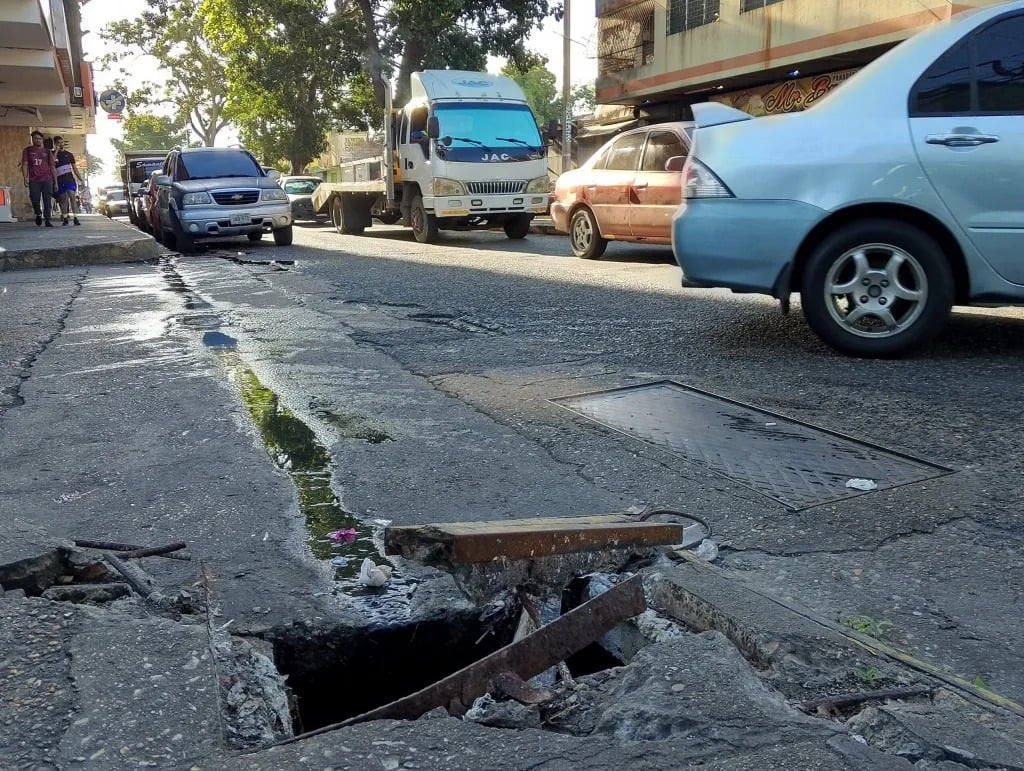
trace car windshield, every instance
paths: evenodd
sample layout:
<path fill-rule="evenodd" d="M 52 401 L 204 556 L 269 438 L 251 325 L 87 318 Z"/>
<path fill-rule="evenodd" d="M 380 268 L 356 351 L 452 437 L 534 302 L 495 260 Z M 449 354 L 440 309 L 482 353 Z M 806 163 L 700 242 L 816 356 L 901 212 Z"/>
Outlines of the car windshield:
<path fill-rule="evenodd" d="M 438 119 L 441 138 L 451 137 L 451 144 L 447 149 L 446 156 L 448 160 L 471 162 L 518 161 L 540 158 L 543 145 L 535 118 L 529 107 L 523 104 L 460 103 L 434 105 L 434 113 Z"/>
<path fill-rule="evenodd" d="M 283 188 L 286 193 L 294 195 L 307 195 L 312 193 L 319 184 L 319 181 L 309 180 L 290 180 L 283 183 Z"/>
<path fill-rule="evenodd" d="M 107 200 L 118 200 L 123 201 L 125 198 L 123 190 L 112 190 L 107 192 L 106 196 Z"/>
<path fill-rule="evenodd" d="M 184 167 L 189 179 L 208 179 L 226 177 L 259 177 L 264 176 L 263 171 L 247 152 L 226 150 L 224 151 L 184 153 L 180 156 L 180 162 Z"/>

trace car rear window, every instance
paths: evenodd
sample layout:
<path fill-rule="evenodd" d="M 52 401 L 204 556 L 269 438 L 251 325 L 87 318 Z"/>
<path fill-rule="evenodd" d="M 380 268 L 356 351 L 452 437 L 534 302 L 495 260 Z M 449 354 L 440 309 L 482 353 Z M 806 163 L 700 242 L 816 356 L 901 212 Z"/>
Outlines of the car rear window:
<path fill-rule="evenodd" d="M 669 158 L 676 156 L 686 156 L 686 150 L 681 139 L 675 132 L 665 130 L 661 131 L 652 131 L 649 135 L 642 162 L 642 171 L 665 171 L 665 165 Z"/>

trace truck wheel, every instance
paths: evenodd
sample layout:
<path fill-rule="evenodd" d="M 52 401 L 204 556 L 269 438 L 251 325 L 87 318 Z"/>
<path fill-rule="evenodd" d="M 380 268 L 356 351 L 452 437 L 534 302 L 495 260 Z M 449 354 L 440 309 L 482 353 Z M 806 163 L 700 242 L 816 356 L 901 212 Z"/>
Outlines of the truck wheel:
<path fill-rule="evenodd" d="M 282 246 L 288 246 L 292 244 L 293 240 L 293 225 L 289 225 L 282 228 L 272 230 L 275 245 Z"/>
<path fill-rule="evenodd" d="M 181 254 L 191 254 L 195 249 L 195 240 L 193 236 L 185 231 L 176 215 L 172 215 L 172 224 L 174 232 L 175 247 Z"/>
<path fill-rule="evenodd" d="M 364 231 L 364 227 L 351 227 L 345 225 L 344 208 L 342 202 L 341 196 L 335 196 L 332 202 L 331 209 L 331 219 L 336 229 L 340 234 L 349 235 L 361 235 Z"/>
<path fill-rule="evenodd" d="M 506 221 L 504 225 L 504 230 L 508 238 L 515 240 L 525 238 L 529 231 L 532 220 L 532 216 L 527 214 L 518 215 L 513 218 Z"/>
<path fill-rule="evenodd" d="M 437 222 L 435 215 L 427 213 L 423 205 L 422 197 L 418 195 L 411 200 L 410 214 L 411 226 L 416 240 L 421 243 L 430 243 L 436 240 L 438 232 Z"/>
<path fill-rule="evenodd" d="M 801 300 L 807 322 L 824 342 L 845 353 L 863 357 L 885 357 L 902 355 L 930 340 L 940 331 L 948 318 L 954 299 L 954 280 L 948 260 L 940 245 L 928 234 L 911 225 L 894 220 L 876 219 L 850 223 L 826 238 L 811 255 L 805 267 L 801 289 Z"/>
<path fill-rule="evenodd" d="M 608 242 L 601 236 L 593 214 L 588 208 L 581 208 L 572 214 L 569 226 L 569 239 L 571 248 L 576 256 L 583 259 L 597 259 L 604 253 Z"/>

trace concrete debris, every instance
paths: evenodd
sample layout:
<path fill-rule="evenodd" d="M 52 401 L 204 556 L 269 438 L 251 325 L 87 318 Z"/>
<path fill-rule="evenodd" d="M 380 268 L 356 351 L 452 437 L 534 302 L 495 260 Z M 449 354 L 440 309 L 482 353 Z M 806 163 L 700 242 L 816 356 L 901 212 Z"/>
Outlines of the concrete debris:
<path fill-rule="evenodd" d="M 102 584 L 72 584 L 64 586 L 53 586 L 43 592 L 41 596 L 45 599 L 76 603 L 88 603 L 97 604 L 112 601 L 129 595 L 132 589 L 127 583 L 115 582 Z"/>

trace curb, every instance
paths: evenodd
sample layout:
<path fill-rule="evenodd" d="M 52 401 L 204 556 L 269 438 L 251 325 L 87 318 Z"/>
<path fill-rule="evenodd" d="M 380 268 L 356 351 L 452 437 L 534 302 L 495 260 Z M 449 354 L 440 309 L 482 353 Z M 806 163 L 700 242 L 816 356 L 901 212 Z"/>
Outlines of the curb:
<path fill-rule="evenodd" d="M 32 249 L 0 251 L 0 272 L 23 269 L 49 268 L 82 265 L 112 264 L 143 261 L 156 258 L 159 253 L 159 246 L 154 239 L 147 235 L 139 238 L 49 249 Z"/>

